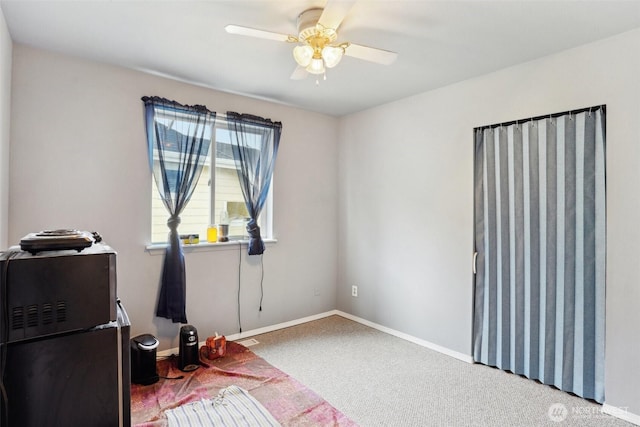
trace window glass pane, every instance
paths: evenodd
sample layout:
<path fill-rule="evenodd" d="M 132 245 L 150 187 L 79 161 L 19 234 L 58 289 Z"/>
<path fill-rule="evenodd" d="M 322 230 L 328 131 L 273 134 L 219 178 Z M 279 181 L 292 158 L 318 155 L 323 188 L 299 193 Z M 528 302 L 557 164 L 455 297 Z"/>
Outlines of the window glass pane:
<path fill-rule="evenodd" d="M 203 169 L 200 179 L 190 200 L 180 216 L 181 222 L 178 231 L 181 234 L 198 234 L 203 241 L 206 240 L 206 230 L 209 224 L 210 196 L 209 180 L 210 176 L 210 166 L 206 165 Z M 156 243 L 167 242 L 169 230 L 166 223 L 169 217 L 169 215 L 159 195 L 155 180 L 152 180 L 152 242 Z"/>
<path fill-rule="evenodd" d="M 218 224 L 220 220 L 220 215 L 223 210 L 228 211 L 229 221 L 229 236 L 231 240 L 247 238 L 246 225 L 249 217 L 238 177 L 230 141 L 230 137 L 223 120 L 218 119 L 215 132 L 216 142 L 215 175 L 211 177 L 211 158 L 207 157 L 207 165 L 203 170 L 199 181 L 190 201 L 180 216 L 181 223 L 178 229 L 180 234 L 199 234 L 201 243 L 206 241 L 206 230 L 210 223 Z M 152 243 L 163 243 L 167 241 L 169 230 L 166 223 L 169 216 L 160 197 L 154 180 L 152 178 L 152 220 L 151 235 Z M 214 197 L 214 212 L 211 216 L 211 182 L 215 182 Z M 262 237 L 266 239 L 266 228 L 263 223 L 263 214 L 258 222 L 262 229 Z M 173 175 L 169 174 L 170 181 Z M 255 142 L 256 147 L 260 146 Z"/>
<path fill-rule="evenodd" d="M 218 223 L 221 212 L 226 209 L 229 217 L 229 234 L 230 238 L 240 238 L 246 236 L 246 230 L 245 228 L 248 215 L 245 205 L 244 199 L 235 167 L 221 166 L 219 163 L 216 169 L 216 194 L 215 198 L 216 214 L 215 218 Z M 239 204 L 243 208 L 238 208 Z"/>

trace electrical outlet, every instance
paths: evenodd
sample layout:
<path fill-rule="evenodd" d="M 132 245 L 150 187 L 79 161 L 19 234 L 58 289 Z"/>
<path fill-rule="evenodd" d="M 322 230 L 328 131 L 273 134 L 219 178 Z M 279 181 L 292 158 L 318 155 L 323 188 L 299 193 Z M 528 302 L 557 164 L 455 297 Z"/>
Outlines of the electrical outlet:
<path fill-rule="evenodd" d="M 354 285 L 352 287 L 352 297 L 357 297 L 358 295 L 358 286 Z"/>

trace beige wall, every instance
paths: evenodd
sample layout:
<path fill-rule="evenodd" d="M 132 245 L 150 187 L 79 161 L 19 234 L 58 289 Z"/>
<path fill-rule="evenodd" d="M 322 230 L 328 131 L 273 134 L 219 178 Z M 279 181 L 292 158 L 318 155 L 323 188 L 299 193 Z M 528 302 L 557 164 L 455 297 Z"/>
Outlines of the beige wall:
<path fill-rule="evenodd" d="M 162 252 L 149 252 L 144 249 L 151 241 L 151 200 L 152 178 L 148 165 L 141 96 L 157 95 L 189 105 L 202 104 L 214 111 L 237 111 L 282 121 L 283 129 L 274 175 L 273 190 L 274 244 L 269 244 L 264 255 L 264 297 L 262 311 L 258 311 L 262 268 L 259 256 L 247 256 L 246 247 L 232 246 L 207 250 L 186 250 L 187 288 L 187 318 L 203 338 L 217 332 L 228 335 L 238 332 L 238 286 L 243 330 L 251 330 L 324 312 L 335 308 L 337 254 L 337 118 L 285 106 L 224 93 L 147 74 L 35 49 L 21 45 L 14 45 L 12 109 L 9 242 L 16 242 L 27 233 L 50 228 L 73 228 L 99 231 L 118 254 L 118 292 L 132 320 L 132 334 L 151 333 L 160 339 L 160 349 L 177 347 L 179 326 L 154 315 L 163 258 Z M 323 231 L 322 238 L 309 243 L 308 223 Z"/>
<path fill-rule="evenodd" d="M 2 10 L 0 8 L 0 248 L 6 247 L 8 243 L 9 209 L 9 179 L 10 157 L 9 147 L 10 145 L 10 121 L 12 61 L 12 42 L 6 24 Z"/>
<path fill-rule="evenodd" d="M 605 399 L 607 404 L 627 408 L 631 413 L 640 414 L 640 315 L 638 308 L 640 267 L 636 256 L 640 251 L 640 229 L 637 225 L 640 213 L 640 102 L 640 29 L 627 33 L 392 103 L 344 118 L 341 122 L 339 151 L 340 201 L 338 308 L 369 320 L 464 354 L 471 354 L 473 276 L 471 270 L 473 239 L 473 127 L 603 104 L 607 105 L 607 274 Z M 359 298 L 350 297 L 352 284 L 359 285 Z"/>

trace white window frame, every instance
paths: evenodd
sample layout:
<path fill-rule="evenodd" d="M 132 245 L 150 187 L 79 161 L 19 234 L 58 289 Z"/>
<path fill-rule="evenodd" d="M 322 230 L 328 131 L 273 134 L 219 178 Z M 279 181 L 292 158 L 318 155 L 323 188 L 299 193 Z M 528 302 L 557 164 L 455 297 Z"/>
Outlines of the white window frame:
<path fill-rule="evenodd" d="M 218 114 L 213 127 L 211 143 L 209 150 L 209 177 L 201 175 L 199 180 L 208 178 L 210 191 L 209 216 L 209 224 L 219 224 L 219 218 L 216 218 L 216 166 L 220 164 L 217 158 L 218 133 L 219 129 L 229 133 L 227 125 L 226 115 L 222 114 Z M 275 242 L 273 235 L 273 175 L 272 177 L 269 192 L 262 211 L 258 219 L 258 225 L 260 226 L 262 239 L 266 242 Z M 200 244 L 194 244 L 184 245 L 184 247 L 230 245 L 236 245 L 240 242 L 247 242 L 248 239 L 245 234 L 241 239 L 236 235 L 230 235 L 229 243 L 211 243 L 207 242 L 206 233 L 199 236 Z M 150 229 L 150 244 L 146 246 L 149 250 L 166 247 L 167 241 L 153 241 L 153 230 Z M 226 166 L 230 169 L 237 171 L 237 167 L 233 158 Z M 153 153 L 154 168 L 155 163 L 158 159 L 156 150 L 154 146 Z M 152 208 L 150 218 L 150 225 L 153 229 L 153 221 L 154 217 Z M 158 191 L 156 187 L 152 183 L 151 187 L 152 191 Z M 171 161 L 171 152 L 165 160 Z M 208 224 L 204 224 L 205 231 Z M 227 159 L 219 159 L 224 162 Z M 153 175 L 150 179 L 154 180 Z"/>

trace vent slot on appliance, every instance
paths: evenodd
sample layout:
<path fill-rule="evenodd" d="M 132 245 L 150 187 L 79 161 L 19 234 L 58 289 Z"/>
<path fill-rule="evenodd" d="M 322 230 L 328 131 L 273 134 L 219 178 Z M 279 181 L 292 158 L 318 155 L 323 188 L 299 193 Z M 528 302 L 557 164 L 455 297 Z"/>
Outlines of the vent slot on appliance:
<path fill-rule="evenodd" d="M 24 327 L 24 312 L 23 307 L 14 307 L 12 310 L 12 329 L 14 330 L 23 329 Z"/>
<path fill-rule="evenodd" d="M 56 320 L 58 323 L 67 321 L 67 315 L 66 302 L 64 301 L 58 301 L 56 304 Z"/>
<path fill-rule="evenodd" d="M 59 301 L 55 303 L 44 303 L 40 306 L 36 304 L 29 305 L 25 307 L 20 306 L 12 308 L 11 317 L 11 330 L 20 330 L 26 328 L 37 327 L 41 325 L 49 325 L 55 323 L 67 322 L 67 309 L 65 301 Z"/>
<path fill-rule="evenodd" d="M 35 305 L 31 305 L 27 306 L 27 327 L 37 327 L 39 324 L 39 314 L 38 305 L 33 304 Z"/>
<path fill-rule="evenodd" d="M 52 304 L 48 303 L 46 303 L 42 305 L 42 323 L 46 325 L 49 324 L 53 323 L 53 308 Z"/>

